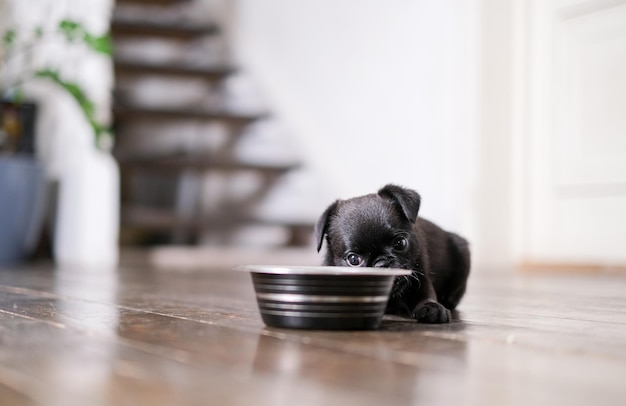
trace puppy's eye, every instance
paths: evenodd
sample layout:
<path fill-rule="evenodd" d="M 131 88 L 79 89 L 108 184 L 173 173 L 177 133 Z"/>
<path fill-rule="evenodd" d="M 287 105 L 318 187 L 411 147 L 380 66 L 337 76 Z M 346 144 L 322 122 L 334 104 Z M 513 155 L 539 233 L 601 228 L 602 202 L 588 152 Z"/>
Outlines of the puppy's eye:
<path fill-rule="evenodd" d="M 396 251 L 401 252 L 407 249 L 408 245 L 408 241 L 406 238 L 402 237 L 397 237 L 393 242 L 393 249 Z"/>
<path fill-rule="evenodd" d="M 364 261 L 362 257 L 356 254 L 352 253 L 346 257 L 346 262 L 347 262 L 349 266 L 355 267 L 360 266 L 362 265 Z"/>

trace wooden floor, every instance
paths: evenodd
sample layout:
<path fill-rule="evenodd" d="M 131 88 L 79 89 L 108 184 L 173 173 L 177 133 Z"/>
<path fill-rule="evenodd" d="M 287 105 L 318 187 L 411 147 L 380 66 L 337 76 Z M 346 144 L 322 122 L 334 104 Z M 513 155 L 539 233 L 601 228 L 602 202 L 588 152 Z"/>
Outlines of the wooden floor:
<path fill-rule="evenodd" d="M 187 272 L 137 267 L 111 272 L 55 270 L 41 266 L 17 269 L 0 269 L 0 405 L 381 405 L 626 405 L 626 276 L 604 274 L 525 274 L 508 271 L 474 271 L 468 293 L 455 322 L 444 326 L 420 325 L 410 320 L 387 318 L 378 332 L 334 332 L 266 329 L 259 318 L 249 275 L 224 270 Z"/>

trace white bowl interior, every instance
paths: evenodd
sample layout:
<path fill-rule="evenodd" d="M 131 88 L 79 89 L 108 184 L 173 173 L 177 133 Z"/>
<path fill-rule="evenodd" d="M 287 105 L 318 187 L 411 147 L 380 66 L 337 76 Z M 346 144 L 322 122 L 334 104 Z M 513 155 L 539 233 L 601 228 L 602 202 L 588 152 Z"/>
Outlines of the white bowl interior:
<path fill-rule="evenodd" d="M 237 271 L 244 271 L 253 273 L 274 274 L 280 274 L 284 275 L 288 274 L 299 275 L 352 275 L 375 276 L 392 276 L 408 275 L 413 271 L 408 269 L 384 268 L 354 267 L 320 266 L 300 266 L 296 265 L 292 266 L 276 265 L 242 265 L 232 268 Z"/>

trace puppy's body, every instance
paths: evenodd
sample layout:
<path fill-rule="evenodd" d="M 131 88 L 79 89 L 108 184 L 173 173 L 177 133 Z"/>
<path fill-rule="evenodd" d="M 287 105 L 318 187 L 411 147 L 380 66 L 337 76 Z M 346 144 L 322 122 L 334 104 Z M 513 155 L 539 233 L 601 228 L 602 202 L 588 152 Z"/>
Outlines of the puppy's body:
<path fill-rule="evenodd" d="M 454 310 L 464 294 L 470 266 L 470 256 L 467 241 L 458 235 L 445 231 L 431 222 L 417 217 L 421 197 L 414 191 L 393 185 L 387 185 L 374 194 L 334 202 L 320 217 L 316 229 L 319 250 L 326 235 L 328 249 L 325 256 L 324 265 L 347 266 L 386 267 L 413 269 L 411 277 L 397 277 L 386 309 L 388 313 L 414 318 L 423 322 L 438 323 L 450 321 L 450 310 Z"/>

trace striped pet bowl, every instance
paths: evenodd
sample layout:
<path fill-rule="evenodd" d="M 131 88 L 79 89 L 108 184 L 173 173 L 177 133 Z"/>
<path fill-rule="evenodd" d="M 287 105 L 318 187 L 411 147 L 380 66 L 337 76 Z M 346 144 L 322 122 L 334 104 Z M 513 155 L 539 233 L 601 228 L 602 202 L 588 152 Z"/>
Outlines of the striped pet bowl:
<path fill-rule="evenodd" d="M 394 280 L 397 275 L 409 275 L 411 270 L 383 268 L 359 268 L 316 266 L 271 266 L 249 265 L 236 267 L 236 270 L 247 271 L 251 274 L 259 308 L 264 323 L 269 327 L 333 330 L 349 330 L 376 329 L 380 325 Z"/>

